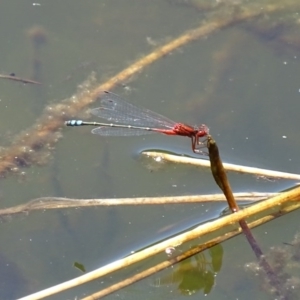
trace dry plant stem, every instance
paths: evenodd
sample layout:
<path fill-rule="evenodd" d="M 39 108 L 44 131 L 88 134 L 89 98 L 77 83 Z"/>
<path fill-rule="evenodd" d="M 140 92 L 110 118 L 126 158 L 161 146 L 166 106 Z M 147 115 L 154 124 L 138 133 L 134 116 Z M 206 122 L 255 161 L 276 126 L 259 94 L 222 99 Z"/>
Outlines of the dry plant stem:
<path fill-rule="evenodd" d="M 241 233 L 241 228 L 234 231 L 228 232 L 203 244 L 197 246 L 180 255 L 169 260 L 161 263 L 153 267 L 139 273 L 131 277 L 111 286 L 104 289 L 98 292 L 84 298 L 81 300 L 86 300 L 99 299 L 118 290 L 134 283 L 158 272 L 189 257 L 223 242 Z M 260 225 L 272 220 L 296 209 L 300 208 L 300 203 L 294 203 L 296 204 L 285 208 L 279 213 L 270 215 L 254 221 L 248 224 L 249 228 L 253 228 Z"/>
<path fill-rule="evenodd" d="M 36 157 L 38 152 L 42 150 L 46 151 L 51 151 L 55 143 L 59 140 L 60 136 L 55 134 L 64 126 L 64 121 L 75 115 L 85 107 L 93 102 L 101 94 L 103 90 L 109 90 L 113 88 L 118 84 L 127 80 L 132 76 L 143 70 L 147 66 L 153 63 L 157 60 L 167 55 L 176 49 L 195 40 L 208 36 L 220 29 L 269 13 L 273 13 L 283 8 L 281 5 L 264 5 L 263 8 L 260 6 L 250 8 L 242 7 L 232 15 L 229 14 L 221 18 L 210 20 L 196 29 L 187 31 L 186 33 L 174 40 L 142 58 L 110 79 L 106 82 L 100 85 L 92 91 L 88 91 L 79 95 L 75 95 L 69 99 L 57 104 L 46 107 L 44 115 L 38 119 L 33 128 L 26 131 L 18 136 L 15 141 L 14 145 L 1 153 L 0 170 L 0 177 L 7 175 L 21 167 L 28 167 L 34 164 L 40 163 Z"/>
<path fill-rule="evenodd" d="M 139 273 L 135 275 L 116 284 L 110 286 L 98 292 L 84 298 L 81 300 L 90 300 L 99 299 L 120 289 L 130 285 L 138 281 L 143 279 L 148 276 L 150 276 L 183 260 L 200 252 L 210 248 L 227 240 L 241 233 L 241 228 L 236 229 L 236 230 L 228 232 L 209 241 L 195 247 L 185 252 L 178 256 L 158 264 L 157 265 Z M 295 210 L 300 207 L 300 203 L 295 203 L 295 205 L 292 205 L 285 208 L 279 213 L 270 215 L 256 220 L 248 224 L 249 228 L 253 228 L 270 221 L 283 215 L 287 213 Z"/>
<path fill-rule="evenodd" d="M 38 210 L 60 209 L 64 208 L 106 206 L 141 205 L 149 205 L 172 204 L 179 204 L 198 203 L 218 201 L 224 201 L 226 200 L 223 194 L 215 194 L 213 195 L 207 195 L 167 197 L 146 197 L 134 198 L 90 199 L 80 199 L 56 197 L 43 197 L 31 200 L 27 203 L 12 207 L 3 209 L 0 209 L 0 216 L 5 216 L 22 213 L 29 213 Z M 238 193 L 234 195 L 238 201 L 256 201 L 265 199 L 278 194 L 276 193 Z"/>
<path fill-rule="evenodd" d="M 218 185 L 224 193 L 230 208 L 233 213 L 234 213 L 240 210 L 235 200 L 225 171 L 220 157 L 218 147 L 214 139 L 210 136 L 208 136 L 207 141 L 207 147 L 208 147 L 212 173 L 215 180 Z M 245 220 L 243 218 L 239 223 L 251 247 L 255 254 L 258 259 L 261 266 L 264 270 L 268 278 L 270 285 L 276 290 L 275 294 L 281 299 L 285 299 L 284 293 L 281 286 L 282 286 L 276 274 L 265 258 L 261 249 L 249 228 Z"/>
<path fill-rule="evenodd" d="M 102 290 L 84 298 L 81 300 L 90 300 L 99 299 L 118 290 L 130 285 L 138 281 L 143 279 L 148 276 L 152 275 L 181 261 L 200 252 L 212 247 L 233 237 L 241 233 L 241 228 L 227 233 L 195 247 L 185 252 L 178 256 L 158 264 L 157 265 L 139 273 L 135 275 L 116 284 L 110 286 Z M 287 208 L 283 209 L 281 213 L 273 215 L 270 215 L 254 221 L 248 224 L 249 228 L 253 228 L 260 225 L 272 220 L 286 213 L 294 210 L 300 207 L 300 203 L 296 203 L 294 206 L 290 206 Z"/>
<path fill-rule="evenodd" d="M 204 235 L 229 226 L 245 218 L 253 216 L 258 213 L 283 204 L 290 201 L 298 201 L 300 197 L 300 187 L 298 187 L 293 190 L 286 192 L 262 202 L 260 202 L 237 212 L 213 221 L 214 222 L 208 222 L 195 228 L 190 231 L 171 238 L 163 242 L 138 252 L 121 260 L 116 261 L 98 269 L 71 280 L 22 298 L 18 300 L 29 300 L 40 299 L 60 292 L 95 279 L 113 272 L 155 255 L 158 253 L 165 251 L 166 248 L 175 246 L 191 240 L 196 239 Z M 294 210 L 300 206 L 299 202 L 295 203 Z M 264 218 L 268 221 L 271 218 Z M 258 225 L 258 221 L 253 222 Z"/>
<path fill-rule="evenodd" d="M 104 289 L 89 296 L 83 298 L 80 300 L 92 300 L 99 299 L 105 296 L 123 288 L 143 279 L 158 272 L 163 270 L 196 254 L 207 249 L 212 247 L 220 243 L 220 238 L 216 238 L 202 245 L 199 245 L 175 257 L 169 259 L 165 261 L 143 271 L 139 273 L 116 284 L 110 286 Z"/>
<path fill-rule="evenodd" d="M 223 167 L 228 171 L 232 171 L 241 173 L 252 174 L 256 176 L 260 176 L 270 178 L 281 179 L 300 180 L 300 175 L 291 173 L 281 172 L 272 170 L 256 168 L 238 165 L 226 163 L 223 163 Z M 169 154 L 161 152 L 151 151 L 146 151 L 141 154 L 151 157 L 156 158 L 158 157 L 166 161 L 177 163 L 190 164 L 194 166 L 198 166 L 203 167 L 210 168 L 210 164 L 209 160 L 203 159 L 199 159 Z"/>
<path fill-rule="evenodd" d="M 211 136 L 207 136 L 207 146 L 209 151 L 209 155 L 211 167 L 212 174 L 217 184 L 223 192 L 227 200 L 229 207 L 233 213 L 239 210 L 239 208 L 234 198 L 231 187 L 227 178 L 227 176 L 220 157 L 219 155 L 219 151 L 216 143 Z"/>

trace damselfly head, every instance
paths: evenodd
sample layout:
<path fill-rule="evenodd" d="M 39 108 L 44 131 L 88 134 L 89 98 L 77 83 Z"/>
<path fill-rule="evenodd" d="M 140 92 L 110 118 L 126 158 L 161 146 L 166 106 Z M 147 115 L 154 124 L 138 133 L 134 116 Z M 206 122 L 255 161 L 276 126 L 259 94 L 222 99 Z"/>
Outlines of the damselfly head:
<path fill-rule="evenodd" d="M 196 135 L 200 137 L 203 137 L 209 135 L 209 128 L 204 124 L 202 124 L 198 126 L 194 126 L 194 129 L 197 134 Z"/>
<path fill-rule="evenodd" d="M 209 129 L 205 124 L 201 124 L 199 127 L 199 131 L 201 131 L 205 134 L 203 135 L 209 135 Z"/>

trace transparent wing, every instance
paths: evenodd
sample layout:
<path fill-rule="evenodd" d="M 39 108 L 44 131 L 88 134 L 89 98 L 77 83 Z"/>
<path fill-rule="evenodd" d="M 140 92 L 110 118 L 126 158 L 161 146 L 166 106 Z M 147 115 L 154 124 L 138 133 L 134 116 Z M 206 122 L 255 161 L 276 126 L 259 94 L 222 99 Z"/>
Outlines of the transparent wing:
<path fill-rule="evenodd" d="M 102 126 L 104 127 L 98 127 L 94 129 L 91 131 L 93 134 L 97 134 L 103 136 L 137 136 L 149 134 L 154 133 L 154 131 L 149 131 L 141 129 L 126 128 L 110 127 L 106 127 Z"/>
<path fill-rule="evenodd" d="M 172 129 L 176 123 L 173 121 L 163 116 L 148 109 L 138 107 L 127 102 L 122 99 L 117 95 L 113 93 L 108 92 L 104 92 L 103 96 L 101 96 L 101 107 L 97 108 L 91 110 L 91 113 L 96 116 L 113 122 L 126 125 L 141 126 L 155 128 L 165 128 Z"/>

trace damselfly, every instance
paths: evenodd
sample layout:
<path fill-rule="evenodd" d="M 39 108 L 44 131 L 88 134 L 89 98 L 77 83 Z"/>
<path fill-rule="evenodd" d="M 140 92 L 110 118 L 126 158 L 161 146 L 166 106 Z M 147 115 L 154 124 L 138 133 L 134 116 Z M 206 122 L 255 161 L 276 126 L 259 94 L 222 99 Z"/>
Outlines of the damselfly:
<path fill-rule="evenodd" d="M 162 134 L 184 136 L 191 138 L 192 148 L 193 152 L 197 153 L 197 149 L 200 142 L 200 138 L 208 135 L 209 131 L 208 127 L 204 124 L 197 126 L 192 126 L 181 123 L 175 122 L 163 116 L 148 109 L 138 107 L 123 100 L 117 95 L 106 90 L 101 97 L 101 106 L 91 110 L 91 113 L 96 116 L 107 120 L 113 123 L 88 122 L 80 120 L 71 120 L 64 122 L 68 126 L 82 126 L 86 125 L 93 126 L 98 126 L 90 132 L 103 136 L 134 136 L 157 132 Z"/>

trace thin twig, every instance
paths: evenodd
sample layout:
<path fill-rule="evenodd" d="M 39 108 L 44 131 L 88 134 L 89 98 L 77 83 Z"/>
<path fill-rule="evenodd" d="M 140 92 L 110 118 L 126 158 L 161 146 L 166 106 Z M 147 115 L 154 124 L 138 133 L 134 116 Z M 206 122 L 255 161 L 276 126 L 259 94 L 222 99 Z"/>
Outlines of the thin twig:
<path fill-rule="evenodd" d="M 25 83 L 34 84 L 40 85 L 43 83 L 34 80 L 28 79 L 23 78 L 15 76 L 16 75 L 8 75 L 0 74 L 0 78 L 5 79 L 21 82 L 27 84 Z"/>
<path fill-rule="evenodd" d="M 300 180 L 300 174 L 289 173 L 271 170 L 244 166 L 227 163 L 223 163 L 224 168 L 228 171 L 230 171 L 248 174 L 252 174 L 258 176 L 269 178 L 281 179 Z M 199 159 L 164 153 L 162 152 L 146 151 L 141 154 L 154 158 L 160 158 L 163 160 L 176 163 L 190 164 L 195 166 L 199 166 L 203 167 L 210 168 L 210 164 L 209 160 L 205 159 Z"/>
<path fill-rule="evenodd" d="M 76 207 L 107 206 L 140 205 L 154 205 L 167 204 L 198 203 L 218 201 L 224 201 L 226 200 L 223 194 L 212 194 L 210 195 L 192 195 L 168 197 L 150 197 L 128 198 L 95 199 L 79 199 L 59 197 L 43 197 L 34 199 L 26 203 L 12 207 L 0 209 L 0 216 L 11 216 L 15 214 L 28 213 L 39 210 L 60 209 Z M 256 201 L 265 199 L 278 194 L 276 193 L 258 193 L 254 192 L 252 193 L 236 193 L 235 196 L 238 201 Z"/>

